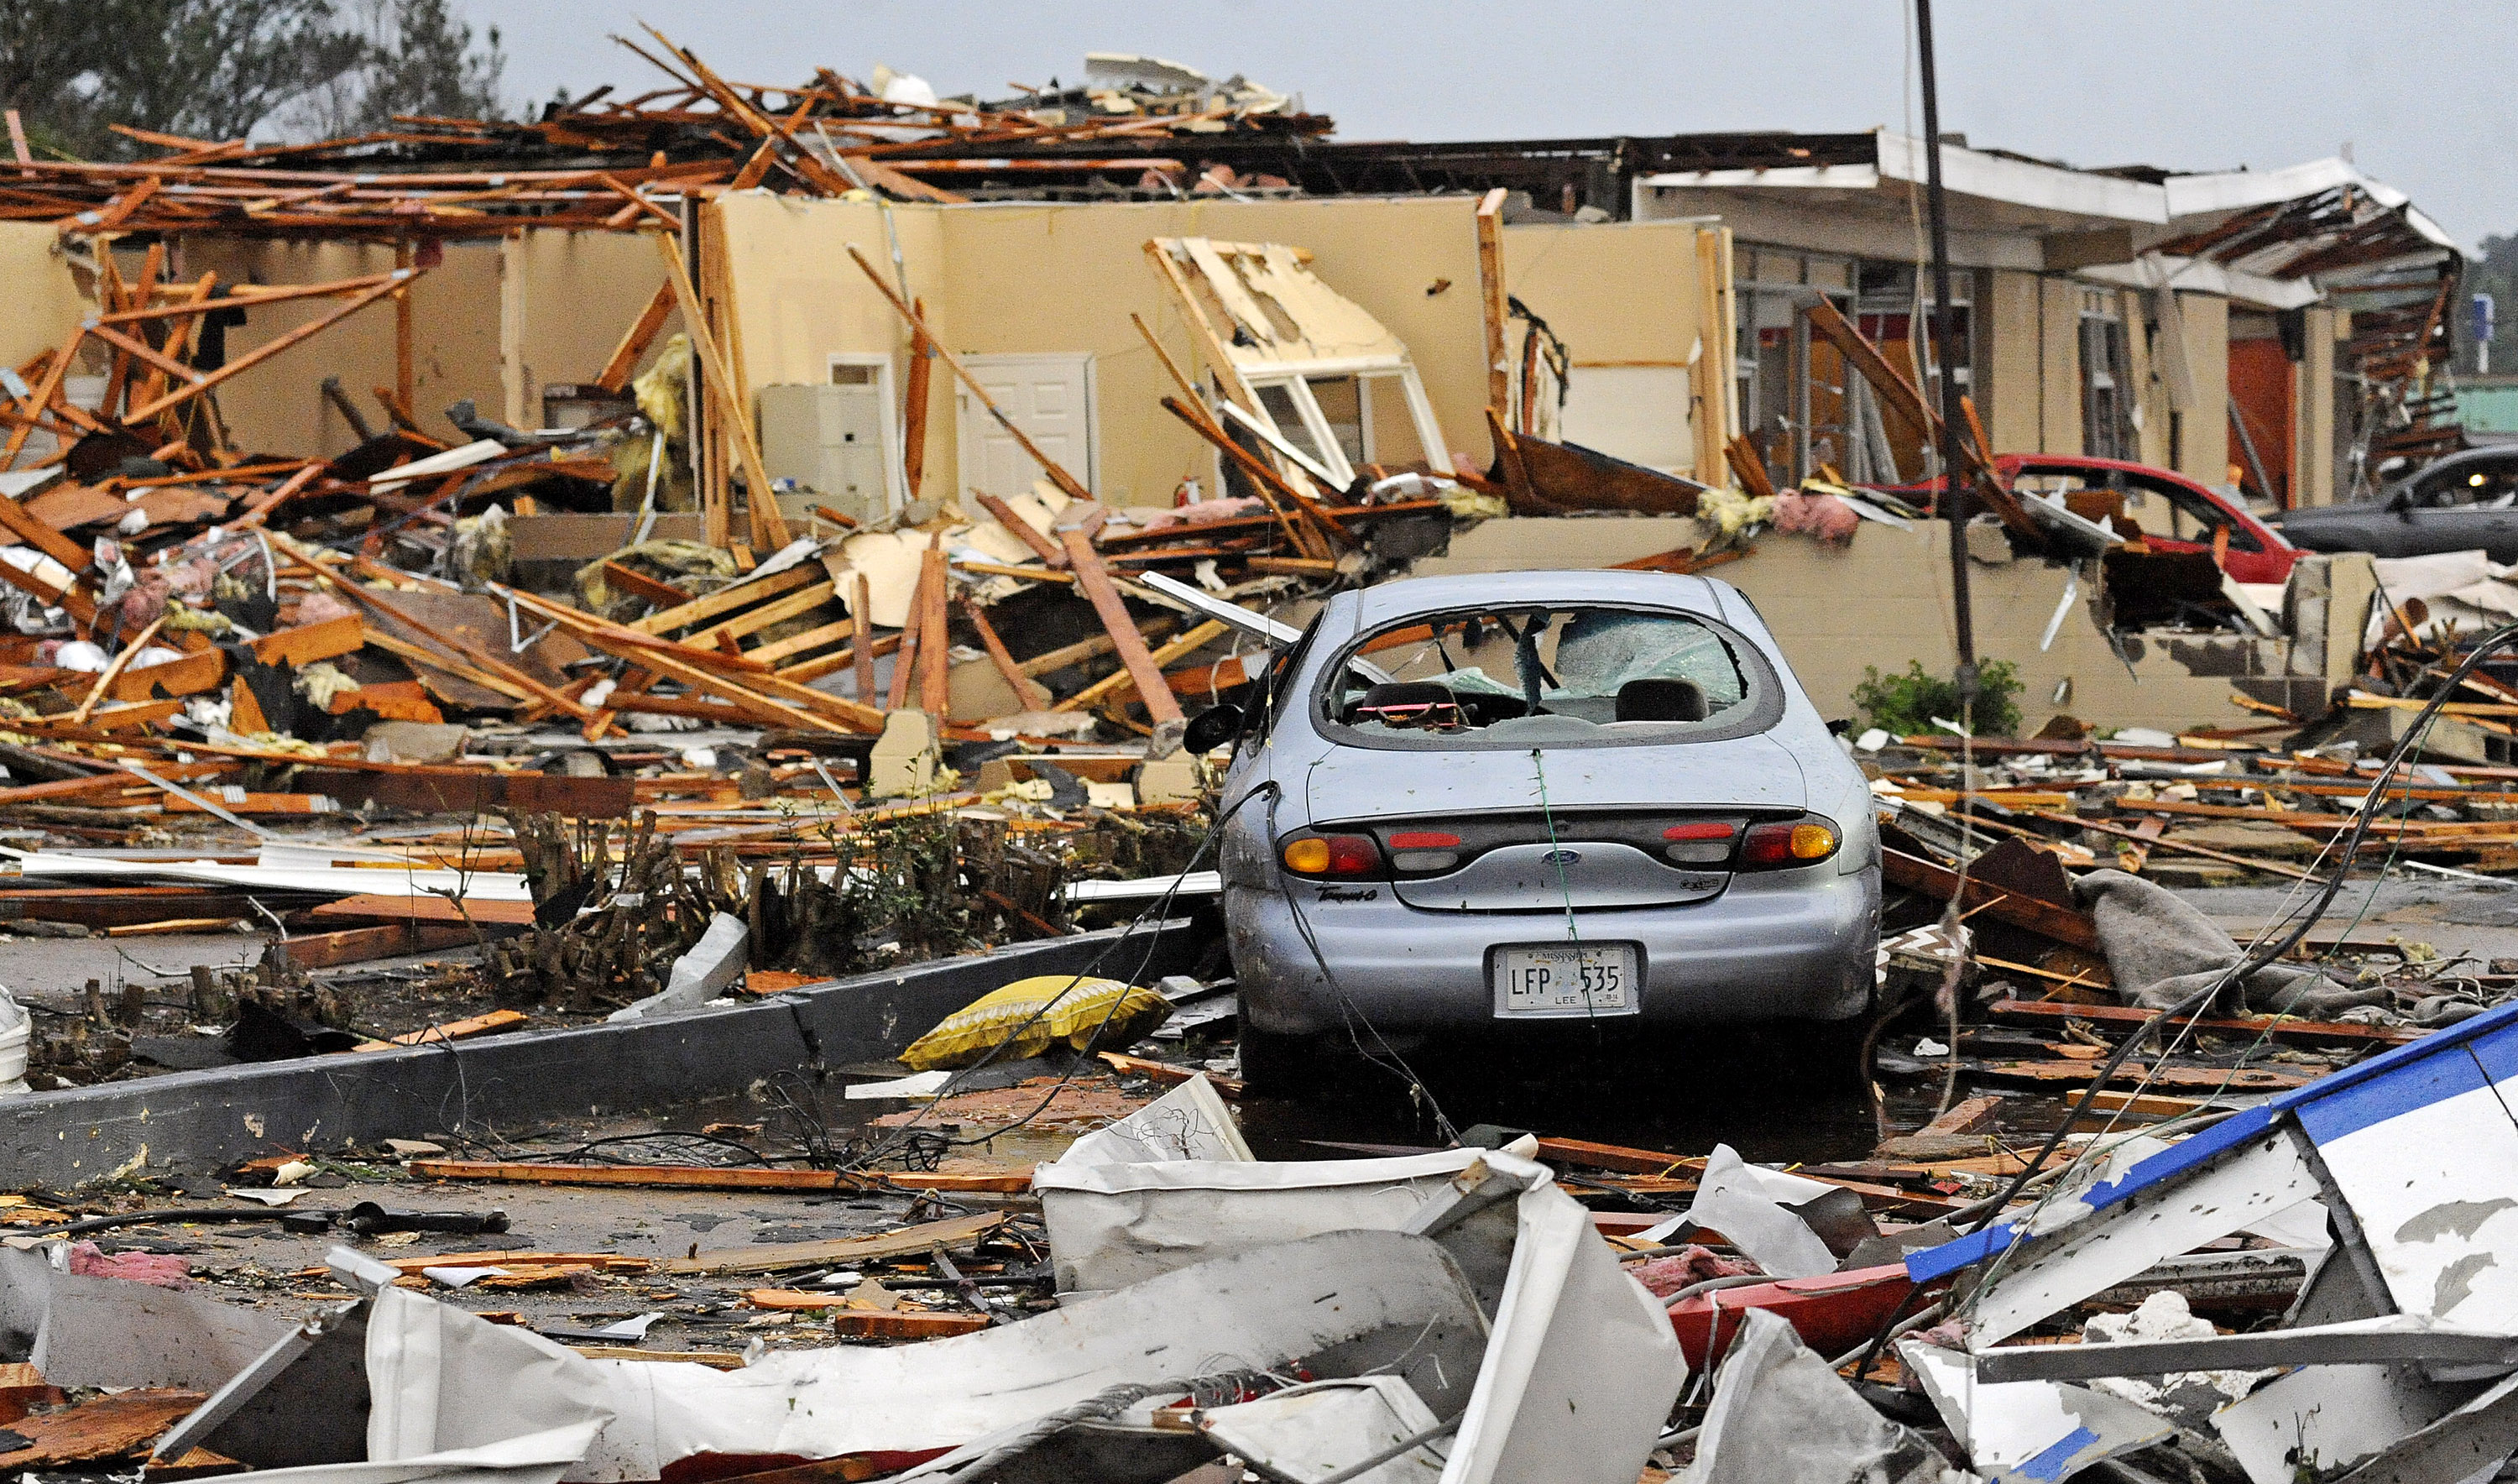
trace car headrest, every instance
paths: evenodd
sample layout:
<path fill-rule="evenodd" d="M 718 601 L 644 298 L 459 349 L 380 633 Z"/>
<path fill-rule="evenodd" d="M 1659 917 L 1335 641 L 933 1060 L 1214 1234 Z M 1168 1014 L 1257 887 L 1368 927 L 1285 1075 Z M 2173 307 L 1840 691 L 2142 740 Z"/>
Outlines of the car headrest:
<path fill-rule="evenodd" d="M 1647 677 L 1628 681 L 1620 687 L 1615 701 L 1617 721 L 1693 721 L 1705 720 L 1709 712 L 1708 697 L 1701 683 L 1684 677 Z"/>

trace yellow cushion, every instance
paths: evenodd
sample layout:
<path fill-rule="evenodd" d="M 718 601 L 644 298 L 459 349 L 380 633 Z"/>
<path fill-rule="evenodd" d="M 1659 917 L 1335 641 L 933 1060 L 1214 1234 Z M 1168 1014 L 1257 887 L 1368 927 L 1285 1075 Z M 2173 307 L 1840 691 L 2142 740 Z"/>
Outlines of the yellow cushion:
<path fill-rule="evenodd" d="M 1157 991 L 1112 980 L 1050 974 L 1018 981 L 984 996 L 950 1016 L 901 1052 L 900 1060 L 916 1071 L 962 1068 L 977 1064 L 1011 1036 L 1011 1043 L 992 1059 L 998 1063 L 1041 1055 L 1055 1042 L 1064 1041 L 1079 1050 L 1098 1044 L 1102 1050 L 1119 1050 L 1145 1036 L 1170 1017 L 1173 1005 Z"/>

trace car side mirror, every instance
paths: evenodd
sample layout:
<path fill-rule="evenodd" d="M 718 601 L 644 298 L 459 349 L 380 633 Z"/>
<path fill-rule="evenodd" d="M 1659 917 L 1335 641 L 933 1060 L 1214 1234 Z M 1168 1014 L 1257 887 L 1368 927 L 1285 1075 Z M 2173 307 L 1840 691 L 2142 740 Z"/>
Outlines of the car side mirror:
<path fill-rule="evenodd" d="M 1184 736 L 1184 745 L 1191 753 L 1203 754 L 1239 737 L 1244 721 L 1242 708 L 1226 702 L 1209 708 L 1189 721 Z"/>
<path fill-rule="evenodd" d="M 2413 509 L 2413 501 L 2412 494 L 2409 489 L 2399 492 L 2388 501 L 2387 508 L 2402 517 L 2409 520 Z"/>

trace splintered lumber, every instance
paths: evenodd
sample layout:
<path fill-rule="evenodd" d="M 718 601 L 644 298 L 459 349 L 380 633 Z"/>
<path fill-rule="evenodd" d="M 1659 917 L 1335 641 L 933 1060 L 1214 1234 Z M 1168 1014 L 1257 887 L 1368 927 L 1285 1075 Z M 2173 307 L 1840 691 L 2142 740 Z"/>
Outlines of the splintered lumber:
<path fill-rule="evenodd" d="M 138 1457 L 205 1399 L 203 1392 L 153 1389 L 128 1391 L 40 1416 L 21 1418 L 7 1426 L 26 1443 L 4 1456 L 11 1469 L 54 1468 L 71 1464 Z"/>
<path fill-rule="evenodd" d="M 988 396 L 986 389 L 953 353 L 933 336 L 915 308 L 901 297 L 855 243 L 848 243 L 846 250 L 908 326 L 918 341 L 923 341 L 952 371 L 976 399 L 1028 457 L 1041 465 L 1056 487 L 1075 500 L 1091 502 L 1095 496 L 1042 449 Z"/>
<path fill-rule="evenodd" d="M 1880 394 L 1882 401 L 1926 437 L 1930 446 L 1942 446 L 1941 420 L 1932 413 L 1919 390 L 1822 294 L 1804 310 L 1813 330 L 1833 344 Z M 2004 486 L 1990 464 L 1981 429 L 1974 427 L 1972 412 L 1969 418 L 1974 437 L 1959 439 L 1959 450 L 1967 465 L 1965 472 L 1973 492 L 2012 529 L 2043 545 L 2044 535 Z M 1956 489 L 1960 481 L 1950 478 L 1944 488 Z"/>
<path fill-rule="evenodd" d="M 965 616 L 979 636 L 992 665 L 1016 695 L 1019 706 L 1029 712 L 1050 709 L 1053 699 L 1048 691 L 1023 674 L 980 606 L 966 600 L 961 604 Z"/>
<path fill-rule="evenodd" d="M 2033 817 L 2069 824 L 2101 833 L 2140 842 L 2147 850 L 2197 856 L 2240 866 L 2250 870 L 2304 880 L 2314 880 L 2313 872 L 2278 862 L 2227 852 L 2168 838 L 2153 839 L 2137 830 L 2078 816 L 2040 809 L 2027 810 Z"/>
<path fill-rule="evenodd" d="M 466 898 L 459 904 L 444 896 L 362 895 L 323 903 L 311 909 L 314 917 L 421 924 L 461 924 L 467 919 L 481 925 L 531 925 L 535 922 L 533 903 L 522 901 L 499 901 Z"/>
<path fill-rule="evenodd" d="M 1158 669 L 1222 637 L 1230 632 L 1228 626 L 1218 620 L 1206 620 L 1150 652 L 1150 661 Z M 1123 700 L 1134 690 L 1136 679 L 1131 670 L 1123 669 L 1095 682 L 1052 707 L 1056 712 L 1085 709 L 1098 704 L 1107 697 Z"/>
<path fill-rule="evenodd" d="M 2396 1045 L 2418 1039 L 2429 1032 L 2423 1028 L 2351 1023 L 2322 1022 L 2281 1017 L 2245 1017 L 2236 1018 L 2173 1019 L 2170 1024 L 2224 1033 L 2266 1036 L 2274 1040 L 2324 1046 L 2339 1042 L 2368 1045 Z M 1987 1010 L 1994 1019 L 2033 1025 L 2055 1025 L 2077 1019 L 2104 1028 L 2131 1028 L 2151 1021 L 2154 1012 L 2132 1006 L 2089 1005 L 2007 999 L 1993 1003 Z"/>
<path fill-rule="evenodd" d="M 466 927 L 407 927 L 399 922 L 387 922 L 379 927 L 348 927 L 340 933 L 325 933 L 289 939 L 289 962 L 296 968 L 330 968 L 347 963 L 374 963 L 382 957 L 402 957 L 410 952 L 432 952 L 440 947 L 459 947 L 477 937 Z"/>
<path fill-rule="evenodd" d="M 395 270 L 389 282 L 361 290 L 327 313 L 282 333 L 207 373 L 194 373 L 187 383 L 127 412 L 124 422 L 136 425 L 213 388 L 394 292 L 422 270 Z"/>
<path fill-rule="evenodd" d="M 922 1254 L 938 1245 L 949 1248 L 971 1244 L 996 1232 L 1008 1218 L 1003 1212 L 989 1212 L 862 1237 L 781 1244 L 763 1244 L 703 1252 L 663 1264 L 663 1271 L 674 1275 L 769 1272 L 797 1268 L 841 1264 Z"/>
<path fill-rule="evenodd" d="M 656 1265 L 651 1259 L 612 1253 L 561 1253 L 527 1250 L 503 1249 L 390 1258 L 376 1253 L 366 1254 L 409 1278 L 435 1267 L 515 1267 L 537 1269 L 590 1269 L 613 1273 L 635 1274 L 651 1271 Z M 328 1268 L 321 1267 L 299 1270 L 290 1276 L 304 1279 L 320 1279 L 331 1276 Z"/>
<path fill-rule="evenodd" d="M 1198 1069 L 1112 1052 L 1098 1053 L 1100 1059 L 1119 1072 L 1148 1077 L 1159 1083 L 1172 1084 L 1184 1083 L 1201 1074 Z M 1245 1092 L 1246 1083 L 1240 1079 L 1225 1077 L 1212 1073 L 1202 1073 L 1222 1098 L 1237 1099 Z"/>
<path fill-rule="evenodd" d="M 695 1166 L 615 1166 L 434 1159 L 411 1160 L 411 1172 L 431 1179 L 555 1185 L 644 1187 L 723 1190 L 829 1191 L 839 1187 L 839 1175 L 827 1170 Z"/>
<path fill-rule="evenodd" d="M 1963 911 L 1979 912 L 2093 953 L 2102 951 L 2093 922 L 2085 913 L 1996 887 L 1975 876 L 1968 877 Z M 1890 884 L 1921 893 L 1944 902 L 1959 892 L 1959 873 L 1937 864 L 1894 850 L 1882 851 L 1884 874 Z"/>
<path fill-rule="evenodd" d="M 711 331 L 677 246 L 668 235 L 654 237 L 668 284 L 680 309 L 684 329 L 701 360 L 701 377 L 722 425 L 730 435 L 747 481 L 754 540 L 767 551 L 786 546 L 789 535 L 759 448 L 750 414 L 737 392 L 731 365 L 726 361 Z M 723 546 L 730 535 L 728 514 L 721 505 L 713 505 L 709 513 L 709 541 Z"/>
<path fill-rule="evenodd" d="M 2316 1079 L 2312 1074 L 2260 1067 L 2227 1068 L 2168 1065 L 2154 1068 L 2141 1062 L 2127 1061 L 2107 1078 L 2111 1082 L 2192 1089 L 2225 1089 L 2238 1093 L 2292 1089 Z M 2097 1062 L 2066 1059 L 2041 1062 L 2018 1061 L 1981 1063 L 1967 1069 L 1966 1076 L 1980 1079 L 2036 1083 L 2088 1084 L 2101 1069 Z"/>
<path fill-rule="evenodd" d="M 1032 549 L 1049 567 L 1063 569 L 1067 561 L 1064 551 L 1052 540 L 1020 516 L 1005 501 L 996 496 L 974 491 L 974 499 L 1002 527 Z"/>
<path fill-rule="evenodd" d="M 947 606 L 951 585 L 947 560 L 938 536 L 922 555 L 919 621 L 922 639 L 918 662 L 918 684 L 921 709 L 940 724 L 949 714 L 949 623 Z"/>
<path fill-rule="evenodd" d="M 1507 296 L 1504 279 L 1501 214 L 1508 192 L 1500 187 L 1490 190 L 1481 200 L 1474 217 L 1481 290 L 1482 316 L 1490 407 L 1500 415 L 1510 405 L 1510 374 L 1507 360 Z"/>
<path fill-rule="evenodd" d="M 1078 587 L 1092 604 L 1156 727 L 1185 720 L 1178 699 L 1172 694 L 1136 625 L 1085 532 L 1070 530 L 1062 534 L 1063 545 L 1078 579 Z"/>
<path fill-rule="evenodd" d="M 596 378 L 595 384 L 609 391 L 619 391 L 628 385 L 638 363 L 673 309 L 677 298 L 676 285 L 670 282 L 660 284 L 640 314 L 632 323 Z"/>
<path fill-rule="evenodd" d="M 352 1048 L 353 1054 L 432 1044 L 496 1032 L 524 1025 L 529 1019 L 522 1011 L 500 1009 L 461 1020 L 434 1025 L 385 1039 L 365 1041 Z M 296 942 L 289 944 L 291 961 L 296 962 Z"/>
<path fill-rule="evenodd" d="M 616 626 L 574 609 L 503 588 L 496 590 L 545 618 L 556 620 L 589 647 L 623 658 L 690 686 L 715 694 L 774 725 L 807 727 L 818 730 L 879 732 L 885 721 L 879 710 L 795 682 L 740 657 L 680 645 L 632 629 Z M 740 682 L 718 673 L 717 666 L 736 667 Z M 572 701 L 571 714 L 586 717 L 591 712 Z"/>
<path fill-rule="evenodd" d="M 808 564 L 764 577 L 740 582 L 693 599 L 676 594 L 675 604 L 620 627 L 663 638 L 678 630 L 694 628 L 757 602 L 812 584 L 817 570 Z"/>

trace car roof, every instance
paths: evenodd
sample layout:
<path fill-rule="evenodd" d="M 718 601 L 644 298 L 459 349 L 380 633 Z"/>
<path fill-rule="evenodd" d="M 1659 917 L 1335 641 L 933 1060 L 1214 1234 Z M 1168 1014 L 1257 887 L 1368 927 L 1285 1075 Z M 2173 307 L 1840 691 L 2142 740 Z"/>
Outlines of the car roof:
<path fill-rule="evenodd" d="M 1621 603 L 1676 609 L 1719 620 L 1726 619 L 1723 595 L 1729 586 L 1711 579 L 1656 572 L 1589 569 L 1497 572 L 1410 579 L 1376 585 L 1356 593 L 1358 628 L 1371 628 L 1415 615 L 1471 608 L 1494 608 L 1523 605 L 1575 606 Z"/>

